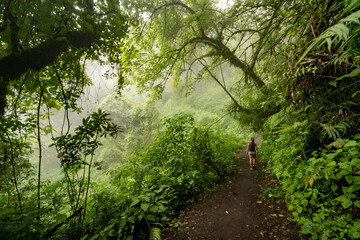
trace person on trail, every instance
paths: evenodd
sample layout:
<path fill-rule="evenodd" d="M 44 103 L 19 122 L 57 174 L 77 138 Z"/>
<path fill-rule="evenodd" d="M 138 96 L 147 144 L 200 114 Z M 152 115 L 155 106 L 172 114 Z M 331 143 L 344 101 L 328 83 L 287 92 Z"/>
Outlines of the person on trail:
<path fill-rule="evenodd" d="M 256 157 L 256 152 L 258 148 L 254 141 L 254 137 L 251 137 L 251 141 L 252 142 L 248 143 L 246 152 L 249 156 L 250 171 L 251 169 L 252 171 L 255 165 Z"/>

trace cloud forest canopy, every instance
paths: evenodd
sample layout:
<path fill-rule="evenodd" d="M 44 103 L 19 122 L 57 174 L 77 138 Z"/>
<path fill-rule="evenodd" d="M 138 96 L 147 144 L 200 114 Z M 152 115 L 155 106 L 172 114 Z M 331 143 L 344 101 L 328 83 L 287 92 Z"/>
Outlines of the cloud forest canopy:
<path fill-rule="evenodd" d="M 217 73 L 226 64 L 236 67 L 241 71 L 236 87 L 247 85 L 252 87 L 253 92 L 263 96 L 263 100 L 274 93 L 273 81 L 277 81 L 268 73 L 275 71 L 274 63 L 280 68 L 286 66 L 286 53 L 284 48 L 285 44 L 293 41 L 306 26 L 301 24 L 309 17 L 308 10 L 311 5 L 311 1 L 234 1 L 233 5 L 228 8 L 219 8 L 217 1 L 206 0 L 200 1 L 190 0 L 178 1 L 174 0 L 166 1 L 158 1 L 124 0 L 123 7 L 138 20 L 138 27 L 131 32 L 130 41 L 137 43 L 128 45 L 124 52 L 124 56 L 121 70 L 128 79 L 136 82 L 141 89 L 150 90 L 156 95 L 161 93 L 168 80 L 172 79 L 178 82 L 185 81 L 187 86 L 191 86 L 195 82 L 203 79 L 204 75 L 210 75 L 229 95 L 233 103 L 233 111 L 247 114 L 254 113 L 252 107 L 234 95 L 230 90 L 230 86 L 226 86 L 226 81 L 221 81 Z M 271 114 L 271 110 L 263 113 L 264 116 Z M 237 95 L 242 95 L 238 90 Z M 271 103 L 267 108 L 271 108 Z"/>

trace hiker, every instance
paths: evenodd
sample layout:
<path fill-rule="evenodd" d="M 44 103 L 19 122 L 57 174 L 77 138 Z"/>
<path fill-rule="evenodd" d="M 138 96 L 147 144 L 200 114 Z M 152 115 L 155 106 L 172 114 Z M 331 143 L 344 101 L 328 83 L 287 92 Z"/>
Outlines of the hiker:
<path fill-rule="evenodd" d="M 251 169 L 252 171 L 255 165 L 256 157 L 256 152 L 258 148 L 254 141 L 254 137 L 251 137 L 251 141 L 252 142 L 248 143 L 246 152 L 249 156 L 250 171 Z"/>

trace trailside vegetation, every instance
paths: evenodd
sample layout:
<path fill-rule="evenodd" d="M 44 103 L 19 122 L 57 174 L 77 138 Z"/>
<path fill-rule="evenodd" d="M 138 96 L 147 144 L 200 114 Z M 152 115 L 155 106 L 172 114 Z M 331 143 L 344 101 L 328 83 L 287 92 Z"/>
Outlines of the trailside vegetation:
<path fill-rule="evenodd" d="M 301 227 L 301 232 L 306 239 L 360 239 L 360 133 L 359 129 L 360 117 L 360 97 L 359 93 L 360 61 L 359 35 L 360 31 L 360 3 L 356 1 L 321 1 L 312 7 L 308 24 L 310 28 L 299 42 L 300 49 L 294 50 L 292 60 L 289 65 L 289 71 L 284 74 L 284 96 L 286 100 L 283 109 L 269 118 L 264 126 L 263 139 L 261 150 L 263 159 L 271 170 L 279 179 L 286 192 L 288 207 L 292 212 L 293 218 Z"/>
<path fill-rule="evenodd" d="M 110 122 L 106 114 L 100 111 L 83 120 L 83 124 L 75 129 L 75 133 L 55 138 L 54 143 L 58 150 L 64 176 L 58 180 L 41 184 L 41 209 L 36 209 L 35 184 L 31 181 L 26 184 L 16 185 L 7 185 L 9 188 L 1 194 L 2 210 L 0 216 L 2 221 L 0 237 L 8 239 L 37 239 L 41 238 L 62 239 L 65 235 L 69 239 L 103 239 L 108 238 L 131 239 L 145 239 L 151 235 L 158 234 L 166 224 L 190 203 L 199 198 L 204 190 L 210 189 L 223 180 L 226 175 L 236 170 L 235 159 L 235 153 L 242 141 L 239 137 L 221 132 L 214 131 L 206 126 L 198 126 L 191 115 L 185 114 L 179 114 L 163 120 L 164 129 L 158 132 L 154 141 L 145 148 L 137 149 L 130 155 L 125 163 L 109 171 L 110 180 L 102 183 L 91 178 L 97 165 L 94 156 L 95 150 L 101 145 L 100 138 L 108 134 L 113 135 L 121 130 Z M 28 179 L 17 174 L 17 179 Z M 15 186 L 18 191 L 16 196 Z"/>
<path fill-rule="evenodd" d="M 156 229 L 160 229 L 168 224 L 171 219 L 176 216 L 190 203 L 198 199 L 204 190 L 212 188 L 228 174 L 236 170 L 235 159 L 234 155 L 238 147 L 239 141 L 243 141 L 234 136 L 214 131 L 208 128 L 196 125 L 192 116 L 187 114 L 178 114 L 173 117 L 163 119 L 165 129 L 157 134 L 156 139 L 147 149 L 135 151 L 125 164 L 111 172 L 111 182 L 103 186 L 97 186 L 98 190 L 94 195 L 92 213 L 94 217 L 94 233 L 96 237 L 114 236 L 123 239 L 145 239 Z"/>

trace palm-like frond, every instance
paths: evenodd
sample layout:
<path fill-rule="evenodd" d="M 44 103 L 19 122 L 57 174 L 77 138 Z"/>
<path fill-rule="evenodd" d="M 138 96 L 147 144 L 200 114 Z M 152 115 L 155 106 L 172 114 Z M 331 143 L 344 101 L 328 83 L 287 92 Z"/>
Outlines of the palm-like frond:
<path fill-rule="evenodd" d="M 360 48 L 356 43 L 360 41 L 356 36 L 358 36 L 360 27 L 360 10 L 357 11 L 342 19 L 336 24 L 330 27 L 320 34 L 320 36 L 313 40 L 311 44 L 305 51 L 300 58 L 298 62 L 299 64 L 303 60 L 306 55 L 314 48 L 318 48 L 327 43 L 328 48 L 329 52 L 330 52 L 333 45 L 339 45 L 337 49 L 342 49 L 346 46 L 350 48 L 354 47 L 356 50 Z M 344 43 L 340 45 L 340 43 Z"/>

